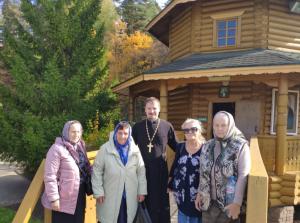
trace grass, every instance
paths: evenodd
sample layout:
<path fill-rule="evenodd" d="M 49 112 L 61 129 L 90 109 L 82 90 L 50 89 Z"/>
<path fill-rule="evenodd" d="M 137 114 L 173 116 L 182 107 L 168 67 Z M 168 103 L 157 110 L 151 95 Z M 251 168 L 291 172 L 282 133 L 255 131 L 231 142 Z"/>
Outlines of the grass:
<path fill-rule="evenodd" d="M 15 215 L 15 211 L 11 209 L 7 208 L 0 208 L 0 223 L 11 223 Z M 42 221 L 37 219 L 32 219 L 28 222 L 33 223 L 42 223 Z"/>

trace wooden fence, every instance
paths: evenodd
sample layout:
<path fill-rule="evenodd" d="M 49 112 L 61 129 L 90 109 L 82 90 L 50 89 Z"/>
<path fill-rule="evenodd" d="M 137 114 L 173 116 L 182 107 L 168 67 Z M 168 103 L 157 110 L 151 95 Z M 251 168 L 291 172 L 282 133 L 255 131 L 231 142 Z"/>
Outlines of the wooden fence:
<path fill-rule="evenodd" d="M 262 158 L 267 171 L 271 173 L 275 171 L 275 163 L 276 156 L 275 158 L 276 146 L 276 136 L 265 135 L 263 136 L 258 136 L 258 140 L 259 146 L 261 153 Z M 287 151 L 285 151 L 286 155 L 286 159 L 284 162 L 285 167 L 285 171 L 299 171 L 300 167 L 300 137 L 298 136 L 287 136 Z"/>
<path fill-rule="evenodd" d="M 34 210 L 37 203 L 44 189 L 43 177 L 44 173 L 44 168 L 45 160 L 43 160 L 40 165 L 30 185 L 14 218 L 12 223 L 28 223 Z M 87 202 L 85 220 L 86 223 L 96 223 L 95 212 L 96 214 L 95 205 L 95 199 L 93 199 L 91 195 L 86 198 Z M 44 219 L 44 223 L 51 223 L 51 210 L 45 209 Z M 92 164 L 98 151 L 91 151 L 93 152 L 88 152 L 88 157 Z"/>

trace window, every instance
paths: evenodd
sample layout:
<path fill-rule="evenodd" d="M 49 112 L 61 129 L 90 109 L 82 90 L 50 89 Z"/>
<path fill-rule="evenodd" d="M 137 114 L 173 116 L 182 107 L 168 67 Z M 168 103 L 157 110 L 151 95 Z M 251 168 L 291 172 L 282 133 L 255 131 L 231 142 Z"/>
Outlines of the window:
<path fill-rule="evenodd" d="M 241 27 L 241 17 L 244 12 L 245 11 L 229 11 L 227 12 L 214 14 L 210 16 L 213 20 L 213 47 L 221 48 L 234 47 L 238 47 L 240 43 Z"/>
<path fill-rule="evenodd" d="M 237 22 L 238 24 L 236 17 L 235 19 L 225 20 L 220 20 L 216 21 L 217 25 L 217 31 L 216 29 L 217 37 L 217 47 L 221 47 L 236 46 Z"/>
<path fill-rule="evenodd" d="M 298 115 L 299 105 L 298 107 L 299 101 L 299 91 L 294 91 L 290 90 L 292 91 L 288 91 L 288 100 L 287 129 L 287 134 L 290 135 L 297 135 L 298 125 Z M 277 114 L 278 89 L 273 89 L 272 94 L 272 111 L 271 118 L 272 116 L 271 125 L 271 134 L 276 134 Z"/>

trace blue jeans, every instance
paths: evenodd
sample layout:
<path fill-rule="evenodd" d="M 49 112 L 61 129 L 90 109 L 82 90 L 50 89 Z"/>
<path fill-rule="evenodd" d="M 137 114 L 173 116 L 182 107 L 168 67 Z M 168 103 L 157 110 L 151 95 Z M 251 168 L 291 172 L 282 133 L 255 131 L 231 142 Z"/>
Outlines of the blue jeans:
<path fill-rule="evenodd" d="M 178 211 L 178 223 L 201 223 L 202 221 L 200 217 L 191 217 L 186 215 L 179 210 Z"/>

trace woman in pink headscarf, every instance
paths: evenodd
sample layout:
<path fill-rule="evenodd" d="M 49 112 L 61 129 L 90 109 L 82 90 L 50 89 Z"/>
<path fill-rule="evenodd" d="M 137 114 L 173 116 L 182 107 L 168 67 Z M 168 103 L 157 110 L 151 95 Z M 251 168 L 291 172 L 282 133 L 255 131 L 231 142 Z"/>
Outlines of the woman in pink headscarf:
<path fill-rule="evenodd" d="M 42 197 L 42 203 L 44 207 L 52 210 L 52 223 L 72 222 L 73 223 L 83 223 L 84 221 L 86 201 L 85 182 L 90 174 L 91 168 L 89 161 L 86 154 L 85 144 L 82 138 L 82 126 L 79 121 L 74 120 L 72 121 L 68 121 L 64 126 L 61 138 L 57 137 L 54 144 L 50 148 L 47 154 L 45 166 L 44 179 L 45 187 L 45 191 Z"/>

